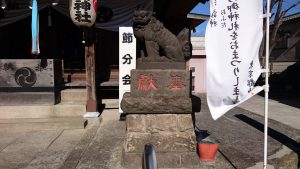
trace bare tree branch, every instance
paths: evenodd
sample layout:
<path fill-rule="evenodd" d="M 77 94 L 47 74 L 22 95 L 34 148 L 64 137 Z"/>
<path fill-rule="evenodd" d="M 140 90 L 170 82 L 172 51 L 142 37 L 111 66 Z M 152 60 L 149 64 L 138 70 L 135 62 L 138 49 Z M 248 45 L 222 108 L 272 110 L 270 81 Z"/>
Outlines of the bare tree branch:
<path fill-rule="evenodd" d="M 299 1 L 295 3 L 288 8 L 283 11 L 282 14 L 284 16 L 285 16 L 287 12 L 300 4 L 300 1 Z"/>
<path fill-rule="evenodd" d="M 282 23 L 283 18 L 287 15 L 285 14 L 292 9 L 300 4 L 300 0 L 290 6 L 284 10 L 282 10 L 283 0 L 277 0 L 277 3 L 278 3 L 276 12 L 274 20 L 274 23 L 271 35 L 270 42 L 270 55 L 272 51 L 278 43 L 279 42 L 278 37 L 278 31 Z M 276 3 L 276 1 L 275 3 L 274 6 Z"/>
<path fill-rule="evenodd" d="M 270 39 L 270 43 L 272 44 L 275 43 L 276 39 L 276 36 L 278 31 L 281 24 L 282 17 L 281 13 L 282 9 L 283 0 L 279 0 L 277 7 L 277 8 L 274 20 L 274 24 Z"/>
<path fill-rule="evenodd" d="M 275 16 L 275 19 L 274 17 L 275 21 L 279 19 L 282 8 L 283 0 L 279 0 L 277 4 L 277 8 Z"/>
<path fill-rule="evenodd" d="M 284 2 L 284 0 L 271 0 L 270 8 L 271 10 L 276 12 L 272 13 L 272 19 L 274 16 L 274 19 L 270 35 L 270 55 L 278 43 L 279 42 L 284 38 L 287 36 L 279 36 L 278 33 L 279 30 L 281 25 L 282 25 L 283 19 L 289 11 L 299 5 L 300 5 L 300 0 L 298 0 L 287 8 L 285 9 L 283 9 L 283 4 L 289 2 Z M 264 39 L 261 45 L 259 53 L 260 57 L 262 57 L 264 52 L 265 44 Z M 300 29 L 299 29 L 289 37 L 292 38 L 296 36 L 300 33 Z M 265 23 L 264 25 L 263 40 L 266 36 L 266 32 Z M 265 6 L 265 8 L 264 6 L 265 12 L 267 7 Z M 266 21 L 265 19 L 264 22 Z"/>
<path fill-rule="evenodd" d="M 278 3 L 279 0 L 272 0 L 270 6 L 271 11 L 274 7 L 276 3 Z"/>

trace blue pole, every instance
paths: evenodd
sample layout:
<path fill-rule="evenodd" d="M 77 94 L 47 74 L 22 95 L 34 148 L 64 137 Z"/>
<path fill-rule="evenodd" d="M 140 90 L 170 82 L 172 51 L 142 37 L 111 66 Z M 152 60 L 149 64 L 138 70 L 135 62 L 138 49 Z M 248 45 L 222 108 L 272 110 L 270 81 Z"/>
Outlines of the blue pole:
<path fill-rule="evenodd" d="M 38 11 L 37 0 L 33 0 L 32 3 L 32 21 L 31 25 L 32 33 L 32 54 L 38 54 L 40 53 L 39 46 L 39 42 L 38 38 L 39 34 L 39 30 L 38 15 Z"/>

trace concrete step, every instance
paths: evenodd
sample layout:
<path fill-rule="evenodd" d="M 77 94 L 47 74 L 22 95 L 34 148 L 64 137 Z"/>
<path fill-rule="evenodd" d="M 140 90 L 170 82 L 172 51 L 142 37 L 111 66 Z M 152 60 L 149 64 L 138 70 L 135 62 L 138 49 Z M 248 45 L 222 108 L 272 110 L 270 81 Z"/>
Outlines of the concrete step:
<path fill-rule="evenodd" d="M 86 89 L 66 89 L 61 91 L 61 100 L 62 102 L 75 101 L 86 101 L 87 98 Z"/>
<path fill-rule="evenodd" d="M 81 117 L 69 117 L 65 118 L 36 118 L 16 119 L 0 119 L 0 131 L 19 130 L 46 130 L 67 129 L 84 129 L 88 122 L 84 119 Z"/>
<path fill-rule="evenodd" d="M 85 102 L 81 102 L 77 101 L 79 102 L 63 102 L 56 105 L 40 106 L 0 106 L 0 119 L 13 119 L 32 118 L 43 118 L 64 117 L 82 117 L 83 114 L 85 114 L 86 110 Z"/>
<path fill-rule="evenodd" d="M 0 106 L 13 105 L 53 105 L 60 102 L 60 93 L 58 92 L 0 92 Z"/>
<path fill-rule="evenodd" d="M 104 99 L 103 98 L 102 103 L 105 104 L 105 108 L 110 109 L 118 109 L 119 107 L 119 100 L 117 99 Z"/>
<path fill-rule="evenodd" d="M 60 104 L 64 104 L 64 102 L 72 102 L 70 101 L 82 102 L 83 105 L 85 105 L 86 99 L 86 89 L 66 89 L 61 91 L 61 97 L 62 103 Z M 119 103 L 118 99 L 102 99 L 102 103 L 106 105 L 105 107 L 108 108 L 118 108 L 119 104 Z M 116 83 L 112 82 L 104 82 L 100 85 L 106 86 L 104 85 L 114 86 L 118 85 L 117 80 Z M 60 105 L 59 103 L 58 105 Z"/>
<path fill-rule="evenodd" d="M 84 80 L 77 80 L 75 81 L 69 82 L 65 84 L 66 87 L 73 88 L 73 87 L 76 88 L 85 88 L 86 86 L 86 81 Z"/>
<path fill-rule="evenodd" d="M 119 77 L 119 72 L 111 72 L 110 76 L 110 80 L 115 79 L 117 79 L 118 81 Z"/>
<path fill-rule="evenodd" d="M 64 80 L 67 81 L 71 82 L 78 81 L 86 81 L 86 73 L 84 72 L 80 73 L 72 73 L 74 74 L 68 73 L 64 73 Z"/>
<path fill-rule="evenodd" d="M 44 118 L 51 117 L 51 116 L 53 113 L 53 106 L 0 106 L 0 119 L 6 119 L 31 118 Z"/>
<path fill-rule="evenodd" d="M 65 101 L 53 106 L 53 112 L 52 117 L 71 117 L 73 116 L 78 117 L 82 117 L 86 112 L 86 102 L 84 101 Z"/>

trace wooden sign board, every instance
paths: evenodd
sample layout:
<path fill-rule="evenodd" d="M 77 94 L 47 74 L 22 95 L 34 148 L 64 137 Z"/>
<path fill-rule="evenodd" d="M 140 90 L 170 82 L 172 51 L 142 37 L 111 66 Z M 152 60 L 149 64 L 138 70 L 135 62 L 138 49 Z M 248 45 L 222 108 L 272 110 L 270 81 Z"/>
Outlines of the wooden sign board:
<path fill-rule="evenodd" d="M 61 60 L 48 59 L 43 60 L 39 59 L 0 59 L 0 92 L 7 92 L 12 91 L 17 92 L 15 91 L 25 92 L 38 91 L 38 87 L 40 91 L 53 91 L 56 86 L 63 84 L 63 68 Z"/>
<path fill-rule="evenodd" d="M 119 27 L 119 102 L 121 102 L 124 93 L 130 91 L 131 77 L 130 71 L 136 68 L 136 39 L 134 36 L 132 27 Z M 120 107 L 118 112 L 122 113 L 123 112 Z"/>

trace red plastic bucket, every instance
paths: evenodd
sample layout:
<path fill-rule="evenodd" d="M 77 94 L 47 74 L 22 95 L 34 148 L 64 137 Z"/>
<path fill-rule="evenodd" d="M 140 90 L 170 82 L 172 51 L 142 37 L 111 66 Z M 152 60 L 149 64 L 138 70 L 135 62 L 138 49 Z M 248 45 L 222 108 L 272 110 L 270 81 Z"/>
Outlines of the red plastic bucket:
<path fill-rule="evenodd" d="M 203 160 L 208 160 L 206 161 L 214 160 L 216 154 L 219 146 L 219 144 L 213 143 L 198 143 L 198 154 L 200 159 Z"/>

